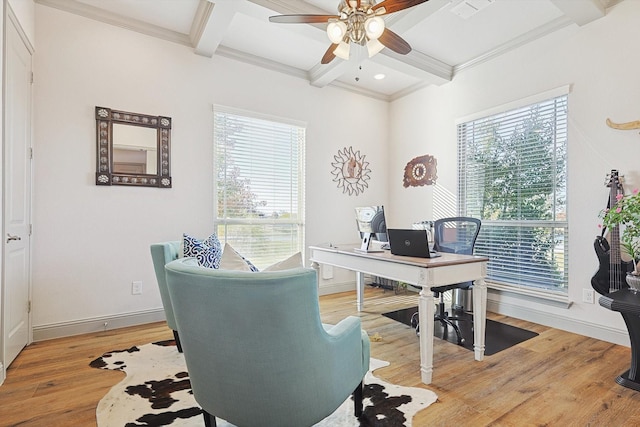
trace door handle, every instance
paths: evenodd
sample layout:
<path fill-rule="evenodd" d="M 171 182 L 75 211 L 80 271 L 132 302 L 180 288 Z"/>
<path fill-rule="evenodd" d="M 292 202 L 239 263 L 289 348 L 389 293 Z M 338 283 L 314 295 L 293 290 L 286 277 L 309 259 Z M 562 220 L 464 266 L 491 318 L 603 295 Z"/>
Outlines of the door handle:
<path fill-rule="evenodd" d="M 7 234 L 7 240 L 6 242 L 8 243 L 13 240 L 17 240 L 17 241 L 21 240 L 21 237 L 16 235 L 13 236 L 8 233 Z"/>

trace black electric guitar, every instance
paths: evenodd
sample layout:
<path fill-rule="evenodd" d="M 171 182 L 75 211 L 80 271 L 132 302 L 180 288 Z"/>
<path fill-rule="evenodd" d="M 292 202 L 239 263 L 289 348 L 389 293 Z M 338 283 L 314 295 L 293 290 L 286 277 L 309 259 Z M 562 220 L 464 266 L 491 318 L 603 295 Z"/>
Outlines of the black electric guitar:
<path fill-rule="evenodd" d="M 633 271 L 634 265 L 633 261 L 625 261 L 621 260 L 619 227 L 616 225 L 610 229 L 609 242 L 604 236 L 604 228 L 602 236 L 597 236 L 594 242 L 594 248 L 599 261 L 599 268 L 591 280 L 592 287 L 601 295 L 606 295 L 612 292 L 628 287 L 625 279 L 627 272 Z M 618 194 L 623 194 L 623 190 L 617 170 L 612 170 L 608 180 L 607 185 L 610 189 L 610 193 L 608 207 L 613 210 L 617 201 Z"/>

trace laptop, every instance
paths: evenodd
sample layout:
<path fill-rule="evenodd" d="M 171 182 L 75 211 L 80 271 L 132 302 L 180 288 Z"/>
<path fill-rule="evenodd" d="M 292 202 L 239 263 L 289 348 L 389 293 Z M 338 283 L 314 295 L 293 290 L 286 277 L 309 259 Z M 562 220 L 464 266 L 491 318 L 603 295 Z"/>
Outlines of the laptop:
<path fill-rule="evenodd" d="M 429 250 L 429 244 L 427 234 L 425 230 L 403 229 L 387 229 L 390 250 L 393 255 L 408 256 L 426 258 L 431 258 L 440 256 L 440 254 Z"/>

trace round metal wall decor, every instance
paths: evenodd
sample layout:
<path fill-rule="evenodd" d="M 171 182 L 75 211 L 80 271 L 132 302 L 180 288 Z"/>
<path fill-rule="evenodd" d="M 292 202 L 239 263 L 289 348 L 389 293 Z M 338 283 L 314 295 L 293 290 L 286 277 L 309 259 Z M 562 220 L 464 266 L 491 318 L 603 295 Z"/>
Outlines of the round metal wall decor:
<path fill-rule="evenodd" d="M 369 164 L 365 159 L 365 155 L 361 155 L 359 150 L 355 152 L 352 147 L 346 148 L 339 150 L 337 155 L 334 155 L 334 162 L 332 162 L 333 169 L 332 173 L 334 176 L 333 182 L 337 182 L 337 188 L 342 188 L 343 192 L 349 195 L 357 195 L 363 192 L 368 185 L 367 182 L 370 178 L 371 170 L 368 168 Z"/>
<path fill-rule="evenodd" d="M 404 170 L 404 176 L 403 185 L 405 188 L 411 186 L 415 187 L 418 186 L 431 185 L 435 183 L 437 179 L 437 161 L 432 155 L 423 155 L 415 158 L 408 162 Z"/>

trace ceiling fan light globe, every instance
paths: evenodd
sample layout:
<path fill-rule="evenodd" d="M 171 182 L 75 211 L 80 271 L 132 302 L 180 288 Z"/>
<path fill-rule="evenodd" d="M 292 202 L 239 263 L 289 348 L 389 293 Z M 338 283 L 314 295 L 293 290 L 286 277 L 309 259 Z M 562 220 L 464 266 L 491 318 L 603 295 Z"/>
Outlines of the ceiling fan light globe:
<path fill-rule="evenodd" d="M 376 39 L 370 39 L 367 43 L 366 45 L 369 57 L 371 57 L 375 55 L 381 51 L 385 46 L 378 40 Z"/>
<path fill-rule="evenodd" d="M 336 44 L 342 42 L 347 30 L 347 27 L 345 23 L 341 21 L 337 21 L 335 22 L 330 22 L 327 26 L 327 34 L 332 43 Z"/>
<path fill-rule="evenodd" d="M 350 54 L 350 44 L 344 42 L 340 42 L 339 44 L 333 52 L 335 56 L 340 58 L 344 60 L 349 60 Z"/>
<path fill-rule="evenodd" d="M 364 25 L 366 34 L 369 39 L 377 39 L 381 36 L 385 29 L 385 24 L 383 19 L 379 16 L 374 16 L 367 18 Z"/>

